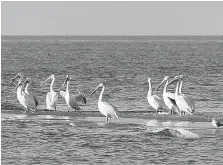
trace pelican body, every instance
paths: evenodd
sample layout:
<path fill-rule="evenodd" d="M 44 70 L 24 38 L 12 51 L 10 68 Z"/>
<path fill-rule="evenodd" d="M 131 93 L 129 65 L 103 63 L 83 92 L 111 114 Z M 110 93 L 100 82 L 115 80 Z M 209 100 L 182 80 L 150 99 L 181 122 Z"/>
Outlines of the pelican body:
<path fill-rule="evenodd" d="M 34 98 L 34 97 L 22 91 L 23 88 L 26 83 L 28 83 L 28 81 L 25 81 L 23 84 L 22 81 L 19 81 L 17 86 L 15 87 L 15 91 L 17 88 L 17 96 L 20 103 L 21 104 L 25 107 L 26 111 L 25 112 L 29 111 L 30 110 L 34 110 L 32 109 L 36 110 L 36 107 L 38 104 Z"/>
<path fill-rule="evenodd" d="M 86 105 L 87 101 L 85 96 L 77 89 L 78 93 L 77 95 L 74 95 L 75 98 L 79 105 L 81 103 L 85 105 Z M 60 95 L 64 98 L 65 98 L 66 92 L 67 91 L 60 90 Z"/>
<path fill-rule="evenodd" d="M 56 112 L 56 106 L 58 99 L 58 92 L 56 92 L 53 90 L 53 86 L 55 82 L 55 75 L 52 75 L 43 82 L 42 83 L 40 86 L 41 86 L 47 81 L 51 79 L 52 79 L 52 81 L 50 87 L 50 92 L 47 93 L 46 97 L 46 101 L 47 109 L 52 110 L 54 109 Z"/>
<path fill-rule="evenodd" d="M 195 110 L 195 105 L 193 101 L 192 100 L 192 99 L 188 98 L 190 97 L 187 97 L 183 94 L 182 93 L 183 79 L 183 75 L 180 75 L 179 78 L 181 79 L 179 89 L 179 94 L 183 96 L 186 101 L 187 99 L 187 102 L 191 105 L 192 111 L 193 113 Z"/>
<path fill-rule="evenodd" d="M 182 79 L 178 76 L 176 76 L 173 80 L 169 82 L 170 85 L 173 81 L 178 80 L 176 87 L 175 94 L 175 100 L 178 107 L 180 111 L 180 116 L 181 114 L 181 112 L 188 113 L 186 114 L 194 115 L 192 114 L 193 110 L 193 104 L 192 106 L 191 101 L 190 103 L 185 95 L 181 95 L 179 91 L 181 80 Z"/>
<path fill-rule="evenodd" d="M 92 95 L 98 88 L 102 87 L 102 89 L 99 97 L 98 104 L 98 108 L 101 114 L 103 114 L 106 118 L 107 124 L 109 120 L 110 117 L 110 121 L 112 117 L 117 117 L 115 118 L 119 119 L 119 115 L 118 110 L 115 106 L 107 103 L 108 102 L 103 101 L 103 94 L 105 90 L 105 85 L 104 83 L 100 83 L 96 89 L 90 94 Z"/>
<path fill-rule="evenodd" d="M 158 90 L 161 86 L 163 84 L 166 82 L 165 86 L 164 84 L 163 95 L 163 100 L 168 109 L 170 110 L 171 114 L 173 114 L 173 111 L 179 114 L 180 113 L 178 108 L 176 104 L 175 98 L 175 94 L 170 92 L 167 92 L 167 88 L 169 81 L 170 76 L 169 78 L 169 76 L 165 76 L 162 82 L 157 86 L 156 90 Z"/>
<path fill-rule="evenodd" d="M 156 110 L 156 113 L 158 113 L 158 110 L 161 109 L 167 109 L 166 105 L 165 104 L 161 98 L 156 95 L 153 95 L 152 93 L 152 89 L 151 80 L 152 79 L 148 78 L 149 88 L 148 92 L 147 97 L 148 102 L 150 105 L 151 106 Z"/>
<path fill-rule="evenodd" d="M 65 80 L 62 86 L 62 89 L 65 85 L 66 83 L 66 89 L 65 96 L 63 93 L 66 102 L 68 106 L 68 112 L 69 112 L 71 108 L 75 109 L 75 111 L 77 110 L 81 110 L 81 108 L 79 106 L 75 96 L 70 94 L 70 88 L 69 90 L 70 86 L 70 82 L 71 78 L 69 75 L 67 75 Z"/>

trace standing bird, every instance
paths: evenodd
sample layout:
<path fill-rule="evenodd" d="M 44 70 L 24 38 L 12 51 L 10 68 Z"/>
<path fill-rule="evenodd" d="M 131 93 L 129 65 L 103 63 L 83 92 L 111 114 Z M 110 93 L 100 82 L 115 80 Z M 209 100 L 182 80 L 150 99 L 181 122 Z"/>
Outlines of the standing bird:
<path fill-rule="evenodd" d="M 148 78 L 149 88 L 147 96 L 148 103 L 155 109 L 157 114 L 158 114 L 158 110 L 161 109 L 167 109 L 166 105 L 165 104 L 162 99 L 157 96 L 158 95 L 153 95 L 152 92 L 151 78 Z"/>
<path fill-rule="evenodd" d="M 40 86 L 41 86 L 47 81 L 51 79 L 52 79 L 52 81 L 50 87 L 50 92 L 47 93 L 46 97 L 46 101 L 47 109 L 52 110 L 54 109 L 56 112 L 56 104 L 58 100 L 58 92 L 56 92 L 53 90 L 53 86 L 55 82 L 55 75 L 52 75 L 43 82 L 42 83 Z"/>
<path fill-rule="evenodd" d="M 32 96 L 35 101 L 37 107 L 38 106 L 38 102 L 35 96 L 30 92 L 29 92 L 28 88 L 30 83 L 30 78 L 27 78 L 25 82 L 24 81 L 25 89 L 26 90 L 24 90 L 26 94 L 28 94 L 31 98 Z"/>
<path fill-rule="evenodd" d="M 191 106 L 192 110 L 193 113 L 195 110 L 195 105 L 193 101 L 193 100 L 188 97 L 187 97 L 183 94 L 182 93 L 183 79 L 183 75 L 180 75 L 179 77 L 181 80 L 179 88 L 179 94 L 183 96 L 187 101 L 187 103 L 188 101 Z"/>
<path fill-rule="evenodd" d="M 118 109 L 114 106 L 110 104 L 106 103 L 108 102 L 103 101 L 103 94 L 105 90 L 105 83 L 100 83 L 98 86 L 90 95 L 92 95 L 98 88 L 102 87 L 102 89 L 99 97 L 98 104 L 98 108 L 101 113 L 105 116 L 106 116 L 106 118 L 107 124 L 109 119 L 107 118 L 110 118 L 110 122 L 112 117 L 117 117 L 115 118 L 119 119 L 119 114 Z"/>
<path fill-rule="evenodd" d="M 165 76 L 163 80 L 157 87 L 155 90 L 158 90 L 165 81 L 166 83 L 163 90 L 163 99 L 165 104 L 171 112 L 172 115 L 173 113 L 173 111 L 179 114 L 180 113 L 178 108 L 176 104 L 175 98 L 175 94 L 173 93 L 167 92 L 167 88 L 169 81 L 170 76 L 169 78 L 169 76 Z"/>
<path fill-rule="evenodd" d="M 175 100 L 178 107 L 180 111 L 180 116 L 182 111 L 183 112 L 187 113 L 191 115 L 193 115 L 192 112 L 193 112 L 192 107 L 193 105 L 190 103 L 185 95 L 184 96 L 179 93 L 179 88 L 181 80 L 182 79 L 178 76 L 176 76 L 173 80 L 168 83 L 168 85 L 177 80 L 178 80 L 176 87 L 175 94 Z"/>
<path fill-rule="evenodd" d="M 212 120 L 212 124 L 215 128 L 216 126 L 216 129 L 219 127 L 223 126 L 223 123 L 221 123 L 214 118 Z"/>
<path fill-rule="evenodd" d="M 68 85 L 66 87 L 66 91 L 64 97 L 66 102 L 68 106 L 68 113 L 71 108 L 75 109 L 75 111 L 77 110 L 81 110 L 81 108 L 79 106 L 75 96 L 70 94 L 70 89 L 69 89 L 71 77 L 68 75 L 67 75 L 65 80 L 62 86 L 62 88 L 66 85 L 64 84 Z"/>
<path fill-rule="evenodd" d="M 26 83 L 28 83 L 28 81 L 25 81 L 23 84 L 22 81 L 19 80 L 18 84 L 15 88 L 14 90 L 17 90 L 17 96 L 20 103 L 21 104 L 26 108 L 25 112 L 29 111 L 30 110 L 36 110 L 37 103 L 33 96 L 30 95 L 22 91 L 23 88 Z"/>

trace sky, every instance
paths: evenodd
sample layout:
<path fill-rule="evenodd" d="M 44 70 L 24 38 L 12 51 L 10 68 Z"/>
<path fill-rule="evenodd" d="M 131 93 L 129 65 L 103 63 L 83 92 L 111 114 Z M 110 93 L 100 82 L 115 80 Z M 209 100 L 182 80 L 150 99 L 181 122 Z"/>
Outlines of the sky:
<path fill-rule="evenodd" d="M 165 1 L 97 1 L 44 1 L 38 1 L 34 2 L 30 1 L 3 1 L 1 4 L 1 34 L 4 35 L 223 35 L 223 1 L 219 1 L 213 2 L 209 1 L 185 1 L 173 1 L 169 2 Z"/>

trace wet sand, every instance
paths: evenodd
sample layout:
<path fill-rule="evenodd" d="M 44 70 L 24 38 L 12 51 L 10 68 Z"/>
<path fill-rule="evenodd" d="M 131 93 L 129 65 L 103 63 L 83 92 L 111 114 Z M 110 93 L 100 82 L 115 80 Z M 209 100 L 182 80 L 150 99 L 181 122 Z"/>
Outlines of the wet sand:
<path fill-rule="evenodd" d="M 122 118 L 133 118 L 150 119 L 154 119 L 166 121 L 166 120 L 179 121 L 203 122 L 211 122 L 212 117 L 213 118 L 217 118 L 219 122 L 223 122 L 223 112 L 195 112 L 194 115 L 189 115 L 179 116 L 178 114 L 174 115 L 172 115 L 165 113 L 160 112 L 157 114 L 153 111 L 119 111 L 120 120 Z M 78 111 L 70 110 L 70 113 L 66 110 L 60 110 L 60 109 L 55 112 L 56 111 L 50 111 L 46 109 L 39 109 L 38 111 L 34 112 L 28 112 L 25 114 L 30 115 L 52 115 L 61 116 L 82 117 L 104 117 L 98 110 L 92 111 L 82 111 L 84 110 Z M 1 103 L 1 113 L 24 114 L 24 109 L 17 106 L 13 104 L 4 102 L 6 103 Z"/>

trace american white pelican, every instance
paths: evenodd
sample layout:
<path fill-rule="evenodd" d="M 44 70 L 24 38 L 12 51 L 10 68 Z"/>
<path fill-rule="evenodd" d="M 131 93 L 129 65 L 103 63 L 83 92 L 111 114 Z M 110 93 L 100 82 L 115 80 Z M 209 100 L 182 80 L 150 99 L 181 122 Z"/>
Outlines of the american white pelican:
<path fill-rule="evenodd" d="M 214 118 L 212 120 L 212 124 L 215 128 L 216 126 L 216 129 L 219 127 L 223 126 L 223 123 L 221 123 Z"/>
<path fill-rule="evenodd" d="M 46 101 L 47 109 L 52 110 L 54 109 L 56 112 L 56 104 L 58 100 L 58 92 L 56 92 L 53 90 L 53 86 L 55 82 L 55 75 L 52 75 L 43 82 L 42 83 L 40 86 L 41 86 L 47 81 L 51 79 L 52 79 L 52 81 L 50 87 L 50 92 L 47 93 L 46 97 Z"/>
<path fill-rule="evenodd" d="M 181 78 L 178 76 L 176 76 L 173 80 L 169 82 L 170 85 L 173 81 L 178 80 L 176 87 L 175 96 L 175 100 L 178 107 L 180 111 L 180 116 L 182 111 L 183 112 L 187 113 L 191 115 L 193 115 L 192 112 L 193 112 L 192 107 L 192 106 L 188 100 L 187 101 L 185 94 L 184 96 L 179 93 L 179 89 Z"/>
<path fill-rule="evenodd" d="M 99 97 L 98 104 L 98 108 L 101 113 L 105 116 L 106 116 L 106 121 L 108 122 L 109 119 L 107 118 L 110 118 L 110 121 L 112 117 L 117 117 L 115 118 L 119 119 L 119 115 L 118 110 L 114 105 L 109 104 L 101 99 L 103 99 L 103 94 L 105 90 L 105 85 L 104 83 L 100 83 L 98 86 L 90 95 L 92 95 L 98 88 L 102 87 L 102 89 Z"/>
<path fill-rule="evenodd" d="M 158 110 L 161 109 L 167 109 L 167 108 L 165 104 L 161 98 L 156 95 L 153 95 L 152 92 L 151 78 L 148 78 L 149 88 L 148 92 L 147 97 L 148 102 L 150 105 L 151 106 L 156 110 L 156 113 L 158 113 Z"/>
<path fill-rule="evenodd" d="M 67 85 L 66 88 L 65 96 L 64 97 L 66 102 L 68 106 L 68 113 L 71 108 L 75 109 L 75 111 L 77 110 L 81 110 L 81 108 L 79 106 L 75 96 L 70 94 L 70 90 L 69 89 L 71 77 L 68 75 L 67 75 L 65 80 L 62 86 L 62 89 L 65 85 L 65 84 Z"/>
<path fill-rule="evenodd" d="M 175 101 L 175 94 L 170 92 L 167 92 L 167 88 L 169 81 L 170 76 L 169 78 L 169 76 L 165 76 L 161 83 L 159 84 L 155 90 L 158 90 L 165 81 L 166 83 L 163 90 L 163 99 L 165 104 L 171 112 L 172 115 L 173 113 L 173 111 L 179 114 L 180 113 Z"/>
<path fill-rule="evenodd" d="M 25 81 L 23 84 L 22 81 L 19 80 L 18 84 L 15 88 L 15 91 L 17 88 L 17 93 L 18 99 L 21 105 L 22 104 L 26 109 L 26 111 L 25 112 L 29 110 L 36 110 L 36 106 L 37 106 L 35 99 L 33 97 L 22 91 L 22 89 L 27 82 Z"/>
<path fill-rule="evenodd" d="M 27 78 L 25 82 L 24 83 L 25 86 L 26 84 L 25 89 L 26 90 L 24 90 L 26 94 L 28 94 L 31 98 L 32 96 L 35 101 L 37 107 L 38 106 L 38 102 L 36 98 L 28 89 L 30 82 L 30 78 Z"/>
<path fill-rule="evenodd" d="M 180 75 L 179 77 L 181 80 L 179 88 L 179 92 L 181 96 L 182 95 L 184 98 L 184 100 L 185 98 L 190 105 L 191 105 L 192 111 L 193 113 L 195 110 L 195 104 L 192 99 L 191 99 L 188 97 L 187 97 L 183 94 L 182 93 L 183 79 L 183 75 Z"/>
<path fill-rule="evenodd" d="M 76 101 L 79 103 L 77 104 L 82 103 L 86 105 L 87 101 L 85 96 L 77 89 L 77 90 L 79 94 L 75 95 L 74 96 L 76 100 Z M 64 98 L 65 98 L 66 92 L 62 90 L 60 90 L 60 95 Z"/>

